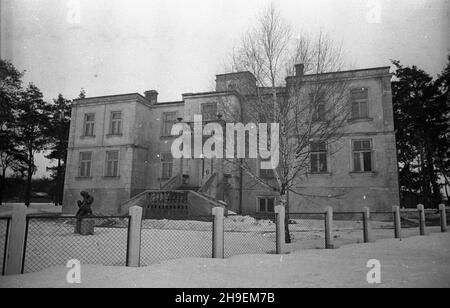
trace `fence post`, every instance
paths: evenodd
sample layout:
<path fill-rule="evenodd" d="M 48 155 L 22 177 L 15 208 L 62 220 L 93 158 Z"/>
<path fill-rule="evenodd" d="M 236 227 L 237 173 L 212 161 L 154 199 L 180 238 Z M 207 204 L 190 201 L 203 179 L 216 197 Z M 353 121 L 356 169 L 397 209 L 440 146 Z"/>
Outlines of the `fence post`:
<path fill-rule="evenodd" d="M 26 223 L 27 207 L 23 204 L 18 205 L 14 205 L 13 207 L 11 223 L 10 228 L 6 258 L 5 263 L 5 275 L 16 275 L 21 274 L 22 268 L 22 264 L 24 261 L 23 254 L 25 246 L 26 227 Z"/>
<path fill-rule="evenodd" d="M 446 213 L 446 209 L 445 204 L 440 204 L 439 207 L 440 214 L 441 228 L 441 232 L 447 232 L 447 226 Z"/>
<path fill-rule="evenodd" d="M 216 207 L 212 209 L 212 213 L 214 217 L 213 232 L 213 258 L 224 258 L 224 209 L 220 207 Z"/>
<path fill-rule="evenodd" d="M 420 234 L 421 236 L 425 236 L 426 235 L 425 228 L 425 212 L 424 205 L 420 204 L 416 206 L 419 212 L 419 224 Z"/>
<path fill-rule="evenodd" d="M 276 254 L 283 254 L 284 252 L 285 238 L 285 207 L 280 205 L 275 207 L 276 219 Z"/>
<path fill-rule="evenodd" d="M 140 267 L 140 260 L 141 238 L 142 214 L 143 209 L 139 206 L 133 206 L 129 208 L 130 221 L 129 219 L 127 254 L 127 267 Z"/>
<path fill-rule="evenodd" d="M 395 206 L 391 209 L 393 210 L 394 220 L 395 237 L 396 239 L 400 239 L 402 238 L 401 233 L 401 223 L 400 208 L 399 206 Z"/>
<path fill-rule="evenodd" d="M 332 207 L 328 207 L 326 208 L 325 227 L 325 243 L 326 249 L 334 249 L 333 238 L 333 231 L 332 233 L 333 227 L 333 209 Z"/>
<path fill-rule="evenodd" d="M 363 219 L 364 237 L 364 242 L 367 243 L 371 242 L 372 238 L 371 237 L 371 231 L 370 214 L 370 210 L 368 207 L 364 207 L 363 210 Z"/>

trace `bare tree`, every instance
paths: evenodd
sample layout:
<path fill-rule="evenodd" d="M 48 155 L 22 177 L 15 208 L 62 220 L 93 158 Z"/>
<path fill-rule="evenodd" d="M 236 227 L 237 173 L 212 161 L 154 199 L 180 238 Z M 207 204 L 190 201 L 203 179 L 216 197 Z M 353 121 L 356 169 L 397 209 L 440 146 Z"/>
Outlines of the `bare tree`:
<path fill-rule="evenodd" d="M 288 226 L 289 214 L 289 192 L 296 194 L 305 195 L 295 190 L 296 185 L 309 172 L 321 172 L 323 168 L 318 162 L 311 159 L 311 152 L 325 146 L 329 155 L 339 150 L 338 140 L 342 137 L 349 112 L 347 101 L 348 95 L 347 87 L 349 83 L 343 78 L 337 78 L 336 73 L 344 69 L 345 63 L 341 47 L 321 31 L 317 36 L 300 35 L 293 39 L 292 30 L 283 20 L 275 7 L 271 5 L 265 9 L 254 28 L 244 35 L 240 44 L 232 53 L 230 69 L 234 71 L 250 71 L 255 77 L 257 86 L 253 89 L 238 89 L 241 94 L 241 109 L 237 111 L 223 106 L 222 108 L 226 118 L 255 124 L 273 122 L 280 124 L 279 151 L 279 166 L 273 169 L 273 180 L 260 175 L 254 159 L 229 160 L 229 164 L 236 164 L 256 183 L 278 192 L 280 204 L 286 207 L 286 241 L 291 242 Z"/>

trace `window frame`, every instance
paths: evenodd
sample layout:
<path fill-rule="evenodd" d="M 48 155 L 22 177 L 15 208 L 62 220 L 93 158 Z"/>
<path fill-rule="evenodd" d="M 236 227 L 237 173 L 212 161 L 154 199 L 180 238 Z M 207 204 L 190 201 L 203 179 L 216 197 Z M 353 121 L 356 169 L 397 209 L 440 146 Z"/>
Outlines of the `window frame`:
<path fill-rule="evenodd" d="M 160 153 L 161 172 L 161 180 L 168 180 L 173 177 L 173 156 L 171 152 L 162 152 L 164 153 Z M 165 177 L 164 166 L 167 166 L 165 165 L 170 165 L 169 172 L 169 177 Z M 164 159 L 165 155 L 170 155 L 171 158 L 170 161 Z"/>
<path fill-rule="evenodd" d="M 355 173 L 371 173 L 375 172 L 374 152 L 373 139 L 368 138 L 366 139 L 352 139 L 351 142 L 351 150 L 352 172 Z M 370 146 L 369 150 L 364 148 L 365 147 L 361 147 L 361 149 L 355 149 L 355 143 L 358 142 L 369 142 Z M 366 170 L 365 167 L 366 166 L 364 154 L 369 152 L 370 156 L 370 170 Z M 359 155 L 358 156 L 358 160 L 359 168 L 361 170 L 356 170 L 355 158 L 355 154 Z"/>
<path fill-rule="evenodd" d="M 326 108 L 325 93 L 321 92 L 320 91 L 317 95 L 317 99 L 315 101 L 314 97 L 316 96 L 315 93 L 311 93 L 310 96 L 310 103 L 313 109 L 312 120 L 313 123 L 318 123 L 326 121 Z M 323 108 L 322 112 L 319 112 L 319 110 L 320 106 L 322 110 Z"/>
<path fill-rule="evenodd" d="M 310 151 L 309 156 L 310 154 L 310 162 L 309 166 L 310 168 L 310 174 L 325 174 L 329 173 L 328 154 L 328 146 L 326 142 L 317 142 L 313 141 L 311 142 L 310 143 Z M 320 157 L 324 155 L 325 153 L 325 161 L 324 159 L 325 165 L 325 169 L 324 171 L 320 169 Z M 317 170 L 313 171 L 312 157 L 313 155 L 318 157 L 316 157 Z M 313 144 L 317 144 L 318 145 L 318 149 L 317 150 L 313 150 Z M 323 144 L 325 149 L 321 149 L 320 145 Z"/>
<path fill-rule="evenodd" d="M 275 213 L 275 208 L 277 200 L 277 197 L 275 196 L 257 196 L 256 199 L 256 213 L 267 214 L 271 214 Z M 268 207 L 269 207 L 268 201 L 269 199 L 273 199 L 273 211 L 268 211 Z M 265 210 L 266 211 L 261 211 L 260 208 L 260 202 L 261 200 L 265 200 L 265 206 L 264 204 Z"/>
<path fill-rule="evenodd" d="M 79 154 L 78 174 L 78 177 L 81 178 L 91 178 L 92 176 L 92 162 L 93 152 L 91 151 L 80 151 Z M 89 160 L 85 159 L 81 159 L 84 154 L 88 154 L 90 155 L 90 159 Z M 89 165 L 89 169 L 87 169 L 83 166 L 88 163 Z M 88 171 L 86 170 L 90 171 L 85 173 L 87 174 L 83 174 L 84 171 Z"/>
<path fill-rule="evenodd" d="M 208 102 L 206 103 L 202 103 L 200 108 L 201 110 L 202 120 L 205 121 L 213 121 L 217 119 L 218 110 L 218 106 L 217 102 Z M 215 112 L 216 113 L 212 115 L 209 113 L 205 113 L 206 106 L 207 107 L 212 107 L 210 106 L 214 106 Z M 205 117 L 205 114 L 209 115 L 211 117 Z"/>
<path fill-rule="evenodd" d="M 123 128 L 123 124 L 122 126 L 123 120 L 122 115 L 123 115 L 122 111 L 111 111 L 110 116 L 110 124 L 109 135 L 114 136 L 121 136 L 123 132 L 122 130 Z M 113 127 L 114 122 L 118 123 L 118 127 L 117 132 L 114 132 Z M 120 114 L 120 119 L 114 119 L 114 115 L 116 114 Z"/>
<path fill-rule="evenodd" d="M 369 101 L 369 88 L 367 87 L 355 87 L 350 90 L 350 98 L 351 104 L 350 109 L 351 107 L 350 114 L 350 120 L 368 119 L 370 118 Z M 353 92 L 358 91 L 362 91 L 360 90 L 364 90 L 368 97 L 364 98 L 353 99 L 352 94 L 353 96 Z M 354 107 L 354 103 L 358 105 L 358 114 L 355 118 L 353 111 Z M 362 111 L 361 105 L 364 103 L 366 106 L 366 114 L 364 115 L 361 114 L 361 109 Z"/>
<path fill-rule="evenodd" d="M 168 137 L 172 136 L 171 134 L 171 130 L 173 126 L 176 122 L 178 116 L 178 112 L 176 111 L 170 111 L 166 112 L 164 112 L 163 111 L 162 116 L 161 137 Z M 166 124 L 170 123 L 169 122 L 166 118 L 167 117 L 171 115 L 174 116 L 173 121 L 172 123 L 171 121 L 171 125 L 167 133 L 166 128 Z"/>
<path fill-rule="evenodd" d="M 111 178 L 116 178 L 120 177 L 120 150 L 109 150 L 105 151 L 105 168 L 104 177 Z M 108 158 L 108 154 L 111 153 L 117 153 L 117 164 L 115 171 L 118 173 L 114 174 L 115 173 L 109 174 L 108 162 L 115 162 L 116 160 L 109 160 Z M 114 165 L 113 167 L 113 172 L 114 170 Z"/>
<path fill-rule="evenodd" d="M 95 113 L 85 113 L 84 115 L 83 132 L 82 136 L 85 137 L 95 137 Z M 87 132 L 88 125 L 91 126 L 91 134 L 87 134 L 88 130 Z M 93 120 L 89 120 L 88 122 L 88 118 L 89 116 L 93 116 Z"/>

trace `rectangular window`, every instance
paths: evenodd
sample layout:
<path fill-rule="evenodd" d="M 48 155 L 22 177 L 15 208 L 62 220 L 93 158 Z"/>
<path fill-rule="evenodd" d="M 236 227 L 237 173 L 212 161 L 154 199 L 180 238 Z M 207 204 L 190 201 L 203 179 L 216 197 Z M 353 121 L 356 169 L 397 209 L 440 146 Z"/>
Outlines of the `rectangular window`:
<path fill-rule="evenodd" d="M 202 117 L 203 121 L 209 121 L 216 120 L 217 118 L 218 111 L 217 110 L 217 103 L 205 103 L 201 105 L 201 109 Z"/>
<path fill-rule="evenodd" d="M 162 153 L 161 156 L 162 173 L 161 178 L 164 179 L 169 179 L 172 177 L 173 161 L 173 157 L 171 153 Z"/>
<path fill-rule="evenodd" d="M 168 113 L 163 113 L 163 119 L 162 136 L 171 136 L 171 131 L 172 127 L 176 121 L 177 119 L 177 112 L 166 112 Z"/>
<path fill-rule="evenodd" d="M 274 212 L 275 202 L 275 197 L 258 197 L 258 212 L 263 213 L 272 213 Z"/>
<path fill-rule="evenodd" d="M 354 172 L 369 172 L 373 171 L 372 161 L 372 157 L 373 153 L 371 140 L 355 140 L 352 145 L 353 149 L 353 168 Z"/>
<path fill-rule="evenodd" d="M 122 113 L 120 112 L 112 112 L 111 115 L 110 134 L 113 135 L 121 135 L 122 133 Z"/>
<path fill-rule="evenodd" d="M 95 114 L 91 113 L 92 114 L 85 114 L 84 123 L 84 136 L 94 136 L 94 130 L 95 118 Z"/>
<path fill-rule="evenodd" d="M 310 101 L 313 111 L 313 113 L 312 118 L 313 122 L 318 122 L 325 121 L 326 108 L 325 107 L 325 98 L 323 93 L 318 93 L 320 94 L 310 94 Z"/>
<path fill-rule="evenodd" d="M 311 173 L 325 173 L 328 171 L 327 166 L 327 151 L 326 144 L 323 142 L 312 142 L 310 145 L 310 155 Z"/>
<path fill-rule="evenodd" d="M 275 177 L 273 169 L 262 169 L 260 164 L 260 177 L 266 179 L 273 179 Z M 261 159 L 261 162 L 269 162 L 270 164 L 270 159 Z"/>
<path fill-rule="evenodd" d="M 79 176 L 82 177 L 91 177 L 91 166 L 92 156 L 92 152 L 80 152 L 79 171 Z"/>
<path fill-rule="evenodd" d="M 105 176 L 110 177 L 118 177 L 119 175 L 119 151 L 107 151 L 106 154 L 106 172 Z"/>
<path fill-rule="evenodd" d="M 352 119 L 356 119 L 367 118 L 369 117 L 368 106 L 368 89 L 366 88 L 361 88 L 359 89 L 355 89 L 351 90 L 351 115 Z"/>

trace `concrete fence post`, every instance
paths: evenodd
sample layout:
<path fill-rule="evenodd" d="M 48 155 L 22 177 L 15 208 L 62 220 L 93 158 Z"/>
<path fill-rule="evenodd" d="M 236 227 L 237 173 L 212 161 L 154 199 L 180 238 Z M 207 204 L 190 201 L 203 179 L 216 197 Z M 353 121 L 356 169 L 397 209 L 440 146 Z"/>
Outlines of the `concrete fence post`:
<path fill-rule="evenodd" d="M 325 243 L 326 249 L 334 249 L 333 236 L 333 209 L 332 207 L 328 207 L 326 208 L 325 225 Z"/>
<path fill-rule="evenodd" d="M 143 209 L 139 206 L 133 206 L 129 208 L 130 221 L 129 219 L 128 239 L 127 260 L 127 267 L 139 267 L 140 265 L 141 236 L 142 216 Z"/>
<path fill-rule="evenodd" d="M 212 209 L 212 213 L 214 217 L 213 232 L 213 250 L 212 252 L 213 258 L 224 258 L 224 209 L 220 207 L 216 207 Z"/>
<path fill-rule="evenodd" d="M 370 213 L 370 209 L 368 207 L 364 207 L 363 210 L 363 219 L 364 237 L 364 242 L 367 243 L 371 242 L 372 241 L 371 232 Z"/>
<path fill-rule="evenodd" d="M 425 226 L 426 222 L 424 205 L 420 204 L 418 204 L 417 207 L 419 214 L 419 227 L 421 237 L 426 235 Z"/>
<path fill-rule="evenodd" d="M 446 209 L 445 204 L 440 204 L 439 206 L 440 216 L 441 228 L 441 232 L 447 232 L 447 224 L 446 213 Z"/>
<path fill-rule="evenodd" d="M 395 206 L 391 209 L 393 210 L 394 220 L 395 239 L 400 239 L 402 238 L 401 231 L 401 223 L 400 208 L 399 206 Z"/>
<path fill-rule="evenodd" d="M 16 275 L 21 274 L 22 269 L 23 255 L 25 246 L 26 230 L 26 223 L 27 207 L 23 204 L 18 205 L 14 205 L 13 209 L 9 235 L 8 244 L 5 263 L 5 275 Z"/>
<path fill-rule="evenodd" d="M 280 205 L 275 207 L 276 219 L 276 254 L 283 254 L 284 252 L 285 240 L 285 207 Z"/>

